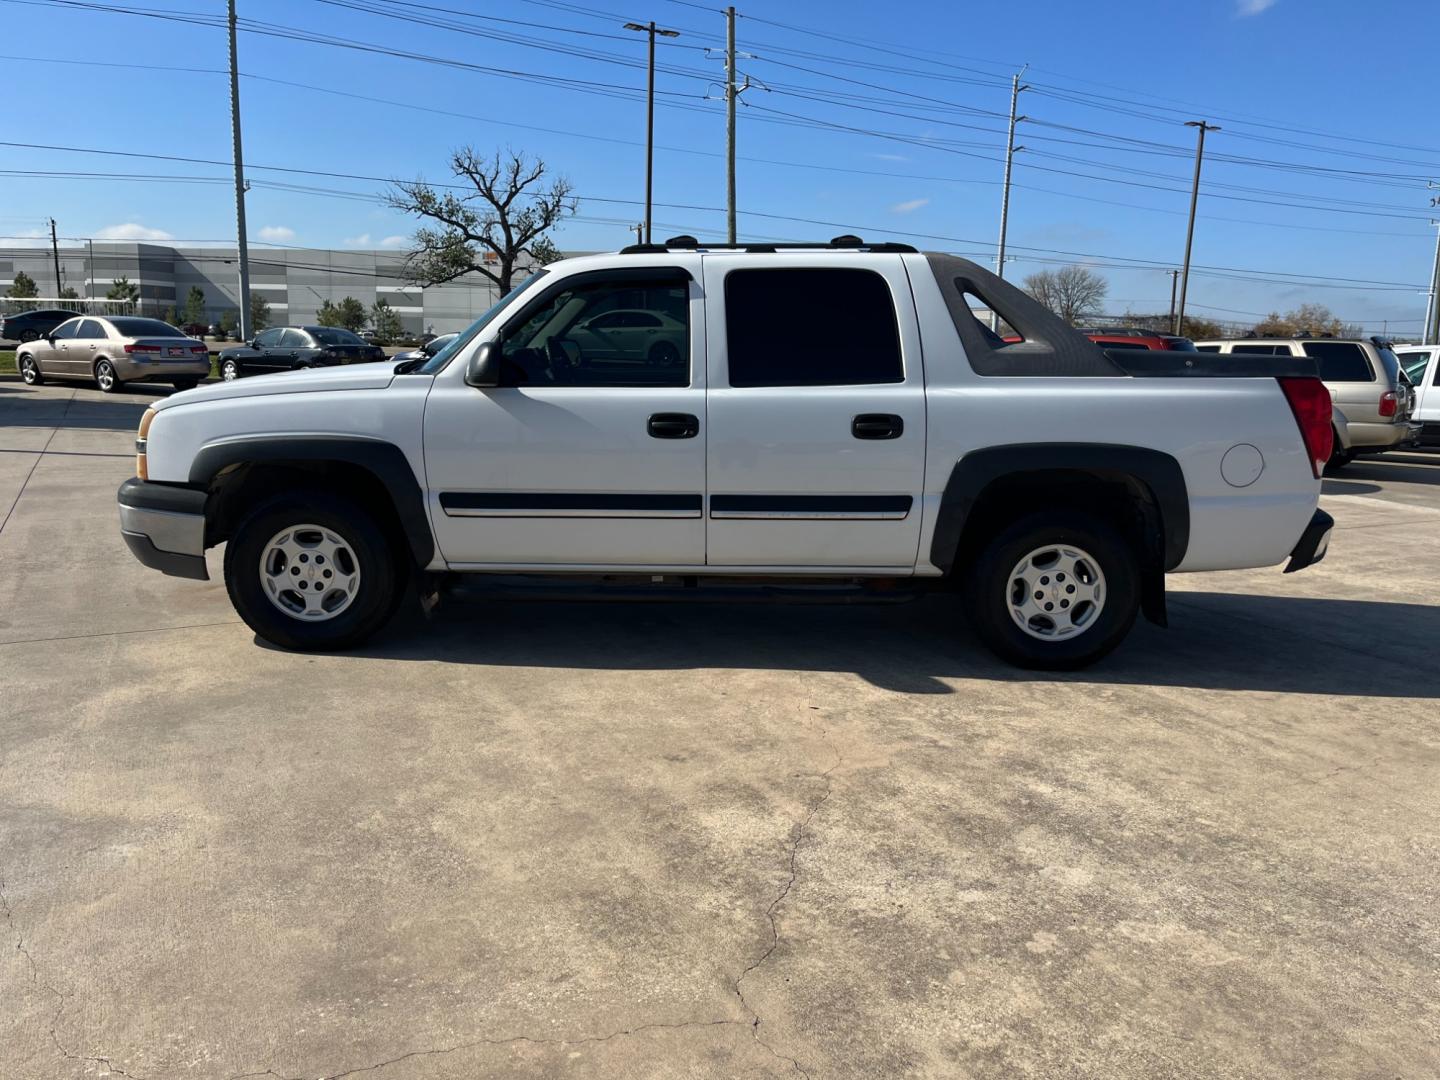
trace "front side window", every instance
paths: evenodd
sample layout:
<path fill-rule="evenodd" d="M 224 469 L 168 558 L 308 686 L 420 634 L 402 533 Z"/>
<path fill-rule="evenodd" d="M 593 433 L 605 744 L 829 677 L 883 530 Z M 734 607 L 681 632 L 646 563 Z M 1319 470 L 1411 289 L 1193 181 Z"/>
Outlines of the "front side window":
<path fill-rule="evenodd" d="M 62 339 L 70 339 L 76 337 L 80 324 L 81 320 L 77 319 L 73 319 L 63 323 L 52 332 L 52 338 L 59 340 Z"/>
<path fill-rule="evenodd" d="M 1406 353 L 1399 356 L 1406 374 L 1413 384 L 1419 385 L 1431 354 L 1422 352 L 1420 353 Z"/>
<path fill-rule="evenodd" d="M 522 309 L 501 333 L 501 386 L 680 387 L 690 383 L 689 277 L 661 271 L 654 276 L 626 274 L 613 277 L 585 275 L 570 285 L 563 282 Z"/>
<path fill-rule="evenodd" d="M 779 268 L 731 271 L 725 278 L 725 294 L 729 384 L 734 387 L 853 385 L 902 382 L 904 378 L 898 324 L 889 285 L 881 275 L 869 270 L 841 268 Z"/>
<path fill-rule="evenodd" d="M 1360 345 L 1352 342 L 1313 341 L 1303 343 L 1304 354 L 1316 359 L 1319 376 L 1325 382 L 1370 382 L 1375 379 L 1364 350 Z"/>

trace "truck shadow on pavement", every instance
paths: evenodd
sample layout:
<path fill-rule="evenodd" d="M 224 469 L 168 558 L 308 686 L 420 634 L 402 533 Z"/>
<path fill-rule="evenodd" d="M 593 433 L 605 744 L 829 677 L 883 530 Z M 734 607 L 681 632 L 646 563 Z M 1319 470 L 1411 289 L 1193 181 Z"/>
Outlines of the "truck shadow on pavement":
<path fill-rule="evenodd" d="M 135 431 L 147 406 L 175 391 L 169 387 L 136 384 L 115 395 L 105 396 L 80 382 L 46 384 L 67 391 L 76 390 L 80 393 L 59 395 L 46 393 L 20 384 L 0 387 L 0 392 L 14 395 L 0 400 L 0 427 L 87 429 Z"/>
<path fill-rule="evenodd" d="M 936 596 L 908 604 L 876 606 L 791 606 L 721 603 L 530 602 L 468 599 L 462 594 L 447 597 L 431 618 L 403 614 L 372 641 L 351 654 L 376 658 L 490 666 L 593 670 L 759 670 L 853 672 L 880 689 L 909 694 L 964 694 L 963 680 L 1141 685 L 1369 697 L 1440 698 L 1440 670 L 1401 663 L 1384 642 L 1440 640 L 1440 607 L 1367 601 L 1181 592 L 1171 593 L 1169 630 L 1141 621 L 1116 652 L 1087 671 L 1063 674 L 1022 672 L 998 661 L 971 635 L 953 600 Z"/>

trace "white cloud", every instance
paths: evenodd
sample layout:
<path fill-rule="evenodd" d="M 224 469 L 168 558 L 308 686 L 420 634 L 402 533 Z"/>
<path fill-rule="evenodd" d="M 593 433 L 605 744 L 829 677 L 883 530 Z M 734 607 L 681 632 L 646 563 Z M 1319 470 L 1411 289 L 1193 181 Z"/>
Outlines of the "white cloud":
<path fill-rule="evenodd" d="M 1275 4 L 1277 0 L 1237 0 L 1237 16 L 1242 18 L 1261 14 Z"/>
<path fill-rule="evenodd" d="M 866 156 L 879 160 L 895 162 L 905 162 L 909 160 L 906 156 L 898 154 L 871 152 Z"/>
<path fill-rule="evenodd" d="M 919 198 L 898 203 L 890 208 L 892 213 L 903 214 L 911 213 L 929 204 L 930 198 Z"/>
<path fill-rule="evenodd" d="M 296 234 L 294 230 L 285 226 L 276 226 L 266 225 L 260 229 L 259 235 L 262 240 L 280 242 L 295 240 Z"/>
<path fill-rule="evenodd" d="M 364 233 L 354 237 L 347 237 L 342 240 L 342 244 L 347 247 L 365 248 L 371 246 L 371 237 L 369 233 Z"/>
<path fill-rule="evenodd" d="M 402 235 L 388 236 L 381 240 L 379 246 L 386 249 L 395 249 L 406 247 L 409 242 L 409 237 Z"/>
<path fill-rule="evenodd" d="M 163 230 L 144 226 L 140 224 L 131 222 L 103 227 L 94 234 L 94 239 L 107 240 L 138 241 L 165 241 L 174 240 L 173 235 Z"/>

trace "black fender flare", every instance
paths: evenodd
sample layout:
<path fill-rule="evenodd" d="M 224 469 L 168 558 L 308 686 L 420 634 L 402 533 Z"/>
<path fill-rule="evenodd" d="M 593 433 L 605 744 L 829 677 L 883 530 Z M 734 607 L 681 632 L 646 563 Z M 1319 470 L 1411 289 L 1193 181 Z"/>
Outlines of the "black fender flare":
<path fill-rule="evenodd" d="M 969 452 L 954 465 L 943 492 L 930 545 L 930 561 L 948 575 L 956 561 L 967 521 L 986 489 L 995 481 L 1030 472 L 1080 472 L 1100 479 L 1140 484 L 1153 504 L 1155 549 L 1145 570 L 1145 611 L 1151 620 L 1164 625 L 1164 573 L 1181 564 L 1189 547 L 1190 515 L 1188 491 L 1181 465 L 1172 455 L 1149 448 L 1117 444 L 1056 442 L 995 446 Z"/>
<path fill-rule="evenodd" d="M 247 464 L 299 462 L 334 462 L 358 466 L 370 472 L 388 490 L 400 524 L 418 566 L 423 567 L 431 562 L 436 550 L 421 486 L 406 456 L 398 446 L 382 440 L 339 435 L 261 437 L 220 442 L 203 447 L 191 462 L 188 479 L 191 485 L 206 489 L 221 471 L 229 467 Z"/>

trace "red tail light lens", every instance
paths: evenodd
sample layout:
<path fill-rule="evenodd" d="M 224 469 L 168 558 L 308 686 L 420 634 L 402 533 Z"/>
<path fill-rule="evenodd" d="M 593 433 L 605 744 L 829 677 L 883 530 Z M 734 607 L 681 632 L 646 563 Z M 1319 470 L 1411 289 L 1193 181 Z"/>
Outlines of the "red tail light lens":
<path fill-rule="evenodd" d="M 1279 377 L 1278 381 L 1294 415 L 1311 462 L 1313 474 L 1316 478 L 1320 477 L 1333 449 L 1332 402 L 1328 391 L 1318 378 L 1306 377 Z"/>
<path fill-rule="evenodd" d="M 162 351 L 159 346 L 138 344 L 128 344 L 123 347 L 125 352 L 129 354 L 157 354 Z"/>
<path fill-rule="evenodd" d="M 1397 411 L 1397 396 L 1395 392 L 1389 391 L 1381 395 L 1379 406 L 1379 415 L 1382 417 L 1392 417 L 1396 415 Z"/>
<path fill-rule="evenodd" d="M 190 350 L 192 354 L 199 355 L 204 355 L 208 354 L 208 350 L 206 346 L 202 345 L 195 345 L 197 346 L 192 346 Z"/>

